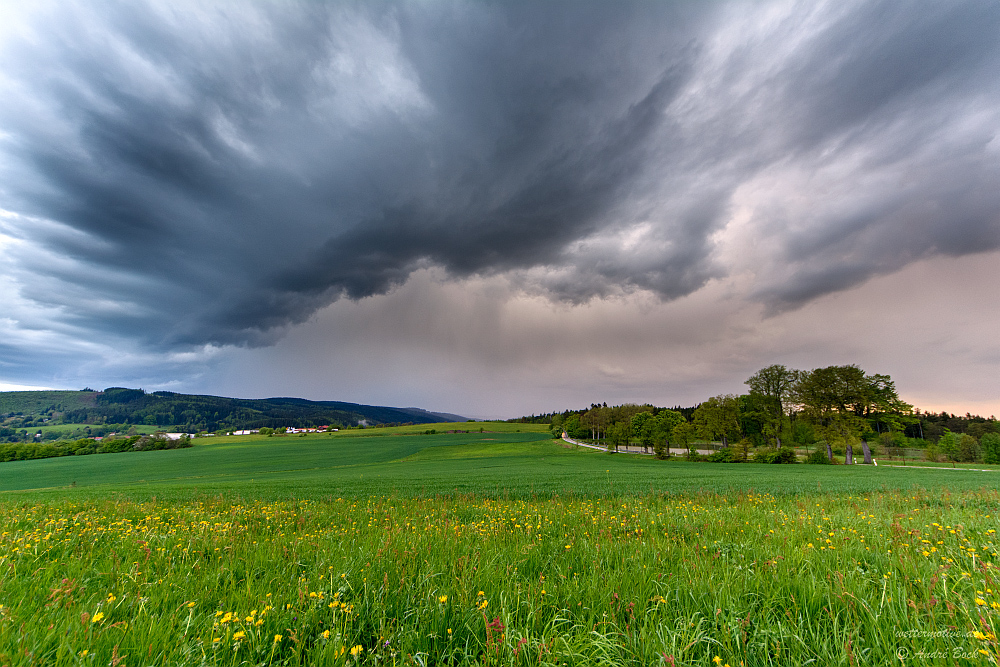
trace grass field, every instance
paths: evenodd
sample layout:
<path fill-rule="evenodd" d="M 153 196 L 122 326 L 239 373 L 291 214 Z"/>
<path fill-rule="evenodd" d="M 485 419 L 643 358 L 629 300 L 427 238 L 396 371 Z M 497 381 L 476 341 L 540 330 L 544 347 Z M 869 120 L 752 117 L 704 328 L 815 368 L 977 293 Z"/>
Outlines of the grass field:
<path fill-rule="evenodd" d="M 0 463 L 0 665 L 539 665 L 833 665 L 996 664 L 1000 584 L 997 580 L 1000 475 L 993 472 L 829 466 L 698 465 L 566 449 L 542 433 L 516 432 L 509 432 L 406 435 L 372 433 L 203 439 L 192 449 Z"/>

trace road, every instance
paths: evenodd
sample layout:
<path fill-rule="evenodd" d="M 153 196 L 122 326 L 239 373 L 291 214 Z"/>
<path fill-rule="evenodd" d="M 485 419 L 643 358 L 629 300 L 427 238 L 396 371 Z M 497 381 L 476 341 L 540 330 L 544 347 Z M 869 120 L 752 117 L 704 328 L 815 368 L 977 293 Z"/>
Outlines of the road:
<path fill-rule="evenodd" d="M 562 438 L 565 442 L 579 446 L 597 450 L 603 452 L 607 452 L 606 448 L 602 446 L 581 442 L 569 437 L 567 433 L 563 432 Z M 644 452 L 639 446 L 631 445 L 627 448 L 622 448 L 616 453 L 630 453 L 653 456 L 652 452 Z M 706 449 L 697 449 L 696 452 L 702 455 L 709 455 L 716 450 Z M 670 451 L 675 452 L 683 451 L 675 448 Z"/>

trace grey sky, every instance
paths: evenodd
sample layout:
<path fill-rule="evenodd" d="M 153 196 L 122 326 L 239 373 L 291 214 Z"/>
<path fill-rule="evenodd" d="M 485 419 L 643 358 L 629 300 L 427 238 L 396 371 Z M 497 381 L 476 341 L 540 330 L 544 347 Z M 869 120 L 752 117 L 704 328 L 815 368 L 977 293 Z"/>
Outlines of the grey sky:
<path fill-rule="evenodd" d="M 245 395 L 290 394 L 503 415 L 620 400 L 688 403 L 739 387 L 750 371 L 776 361 L 803 367 L 853 362 L 897 377 L 904 394 L 923 405 L 998 411 L 997 356 L 986 324 L 995 316 L 996 255 L 1000 245 L 1000 7 L 993 2 L 551 3 L 68 2 L 4 8 L 0 43 L 0 310 L 0 382 L 50 386 L 124 384 Z M 965 280 L 934 304 L 924 299 L 959 274 Z M 980 312 L 967 331 L 954 325 L 971 308 Z M 871 300 L 893 283 L 909 293 Z"/>

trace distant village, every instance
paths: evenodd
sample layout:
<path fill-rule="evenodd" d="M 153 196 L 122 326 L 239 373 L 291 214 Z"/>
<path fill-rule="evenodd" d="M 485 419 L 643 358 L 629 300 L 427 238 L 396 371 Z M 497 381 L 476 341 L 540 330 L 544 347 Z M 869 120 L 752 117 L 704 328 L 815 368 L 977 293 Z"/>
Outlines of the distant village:
<path fill-rule="evenodd" d="M 306 433 L 329 432 L 339 431 L 339 427 L 321 426 L 316 427 L 302 428 L 291 427 L 275 429 L 272 431 L 268 429 L 265 433 L 283 433 L 287 434 Z M 228 432 L 227 435 L 234 435 L 232 436 L 244 435 L 259 434 L 262 429 L 246 429 Z M 165 434 L 168 436 L 175 434 Z M 206 434 L 210 436 L 215 434 Z"/>
<path fill-rule="evenodd" d="M 211 437 L 218 435 L 236 436 L 260 434 L 263 429 L 245 429 L 219 433 L 203 433 L 199 434 L 179 432 L 166 432 L 157 434 L 169 440 L 178 440 L 182 438 Z M 273 429 L 263 428 L 264 434 L 278 433 L 283 434 L 315 433 L 322 432 L 335 432 L 341 430 L 337 427 L 326 426 L 301 428 L 291 427 Z M 119 435 L 116 431 L 103 436 L 91 438 L 96 441 L 101 441 L 106 438 L 111 439 Z M 43 435 L 40 431 L 34 438 L 38 439 Z"/>

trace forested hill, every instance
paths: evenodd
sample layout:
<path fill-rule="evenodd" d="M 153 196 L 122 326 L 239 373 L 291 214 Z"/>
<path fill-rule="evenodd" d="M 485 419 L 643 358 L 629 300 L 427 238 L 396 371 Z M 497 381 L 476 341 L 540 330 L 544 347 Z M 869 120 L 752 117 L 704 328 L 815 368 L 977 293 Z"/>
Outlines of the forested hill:
<path fill-rule="evenodd" d="M 176 427 L 180 430 L 191 432 L 227 429 L 271 427 L 305 427 L 326 425 L 343 426 L 359 424 L 428 423 L 454 419 L 455 415 L 444 415 L 413 408 L 398 408 L 333 401 L 313 401 L 296 398 L 242 399 L 202 395 L 189 395 L 170 392 L 147 393 L 143 390 L 112 387 L 104 390 L 0 392 L 0 416 L 6 422 L 18 421 L 20 428 L 62 423 L 113 424 L 141 424 Z"/>

